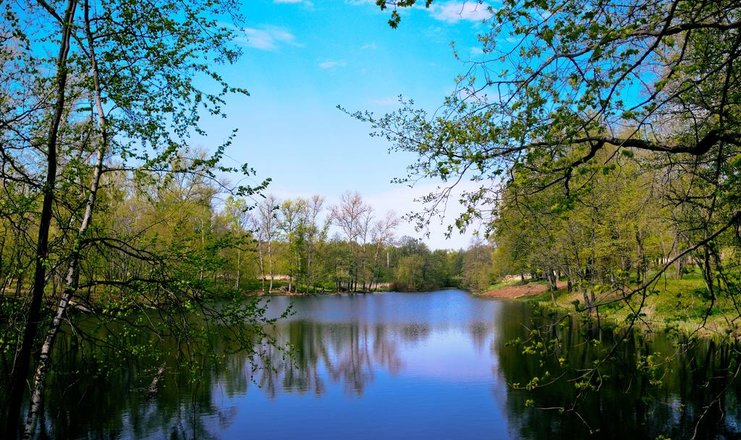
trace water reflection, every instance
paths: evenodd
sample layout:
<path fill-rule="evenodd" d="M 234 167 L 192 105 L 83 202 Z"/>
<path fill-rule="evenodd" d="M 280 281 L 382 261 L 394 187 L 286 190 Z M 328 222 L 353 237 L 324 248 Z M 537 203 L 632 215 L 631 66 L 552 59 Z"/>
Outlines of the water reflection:
<path fill-rule="evenodd" d="M 473 380 L 490 381 L 495 357 L 489 350 L 496 334 L 494 326 L 499 304 L 491 301 L 472 302 L 464 292 L 452 292 L 454 301 L 444 295 L 387 295 L 292 299 L 297 314 L 271 331 L 278 347 L 288 347 L 288 351 L 269 347 L 264 358 L 242 359 L 244 370 L 252 361 L 258 365 L 251 378 L 270 399 L 286 393 L 326 394 L 332 384 L 338 385 L 346 395 L 362 396 L 380 373 L 390 376 L 407 375 L 457 381 Z M 290 299 L 281 297 L 271 307 L 280 311 Z M 430 314 L 435 308 L 443 313 Z"/>
<path fill-rule="evenodd" d="M 556 377 L 564 364 L 567 372 L 577 373 L 593 363 L 611 342 L 611 334 L 587 334 L 580 323 L 569 319 L 552 326 L 554 317 L 536 313 L 525 304 L 481 300 L 455 290 L 425 294 L 392 294 L 274 299 L 271 308 L 277 314 L 290 303 L 297 313 L 267 331 L 276 344 L 257 344 L 254 351 L 230 353 L 196 381 L 188 381 L 187 367 L 170 358 L 159 393 L 148 398 L 146 390 L 160 363 L 122 363 L 120 355 L 80 343 L 70 336 L 59 345 L 58 368 L 50 383 L 44 423 L 51 438 L 338 438 L 368 439 L 505 438 L 585 438 L 592 432 L 600 438 L 655 438 L 660 434 L 675 438 L 690 438 L 701 414 L 700 438 L 728 438 L 739 432 L 738 384 L 729 385 L 728 371 L 737 361 L 731 348 L 709 342 L 686 350 L 667 361 L 659 379 L 637 368 L 639 361 L 649 355 L 674 353 L 677 342 L 664 337 L 630 337 L 609 366 L 601 370 L 599 391 L 580 395 L 570 375 L 548 387 L 531 392 L 513 389 L 509 384 L 523 384 L 547 371 Z M 548 329 L 538 334 L 542 341 L 556 341 L 548 357 L 523 353 L 523 344 L 511 344 L 513 340 L 527 341 L 533 329 Z M 201 349 L 229 353 L 227 343 L 218 339 Z M 544 410 L 539 408 L 557 408 L 576 401 L 575 411 Z M 533 400 L 537 408 L 527 408 L 526 400 Z M 709 405 L 715 396 L 723 396 L 715 405 Z"/>
<path fill-rule="evenodd" d="M 737 438 L 741 432 L 741 409 L 738 405 L 741 385 L 732 379 L 738 372 L 738 346 L 717 343 L 709 340 L 692 341 L 663 334 L 632 334 L 614 351 L 615 334 L 608 332 L 594 333 L 573 319 L 562 320 L 560 325 L 552 325 L 554 316 L 533 316 L 530 309 L 522 309 L 521 322 L 531 322 L 531 328 L 551 330 L 539 339 L 545 343 L 559 341 L 550 357 L 522 353 L 524 344 L 510 344 L 503 342 L 528 336 L 513 321 L 505 320 L 500 328 L 502 336 L 495 349 L 502 363 L 502 368 L 508 383 L 527 384 L 535 375 L 544 378 L 545 371 L 564 375 L 561 379 L 548 386 L 530 392 L 510 391 L 507 404 L 511 423 L 516 423 L 522 438 L 581 438 L 593 435 L 603 438 L 721 438 Z M 609 363 L 600 364 L 599 373 L 591 377 L 595 391 L 582 391 L 577 384 L 585 375 L 607 352 L 614 352 Z M 531 400 L 536 408 L 527 408 L 526 400 Z"/>

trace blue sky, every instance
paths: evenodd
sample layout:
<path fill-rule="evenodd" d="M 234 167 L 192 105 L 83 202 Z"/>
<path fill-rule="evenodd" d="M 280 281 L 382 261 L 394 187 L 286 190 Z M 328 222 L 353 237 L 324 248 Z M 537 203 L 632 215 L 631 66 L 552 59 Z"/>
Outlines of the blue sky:
<path fill-rule="evenodd" d="M 240 62 L 218 70 L 233 85 L 247 88 L 252 96 L 229 99 L 227 119 L 207 122 L 206 128 L 216 145 L 231 128 L 239 128 L 239 134 L 228 155 L 236 163 L 246 162 L 257 170 L 259 179 L 272 177 L 269 191 L 282 199 L 317 194 L 325 196 L 328 205 L 336 202 L 344 191 L 358 191 L 381 217 L 387 209 L 402 214 L 414 208 L 413 198 L 425 192 L 434 183 L 424 181 L 414 190 L 390 183 L 391 178 L 403 176 L 412 156 L 397 153 L 389 154 L 387 144 L 368 135 L 370 128 L 337 110 L 337 104 L 351 110 L 369 110 L 382 114 L 394 109 L 399 95 L 413 99 L 423 108 L 434 110 L 453 89 L 455 76 L 465 71 L 466 66 L 454 57 L 450 44 L 453 40 L 462 58 L 475 58 L 479 53 L 476 35 L 486 28 L 482 20 L 488 16 L 486 6 L 473 2 L 437 1 L 433 9 L 416 8 L 403 12 L 401 25 L 395 30 L 388 26 L 389 11 L 379 11 L 373 0 L 244 0 L 242 12 L 246 18 L 243 36 L 238 41 L 244 52 Z M 433 225 L 427 243 L 434 248 L 460 248 L 469 245 L 470 236 L 456 236 L 445 242 L 440 225 Z M 398 234 L 416 235 L 410 225 L 403 225 Z"/>

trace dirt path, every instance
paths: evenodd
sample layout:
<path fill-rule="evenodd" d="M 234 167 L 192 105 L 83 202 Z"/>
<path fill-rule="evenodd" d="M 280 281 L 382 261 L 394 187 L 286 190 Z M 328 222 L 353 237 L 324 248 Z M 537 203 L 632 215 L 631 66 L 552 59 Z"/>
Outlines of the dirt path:
<path fill-rule="evenodd" d="M 493 298 L 506 299 L 514 299 L 527 296 L 537 295 L 546 292 L 547 288 L 546 284 L 538 284 L 530 283 L 532 284 L 507 286 L 494 290 L 484 292 L 481 296 Z M 565 287 L 566 283 L 562 282 L 558 282 L 558 289 Z"/>

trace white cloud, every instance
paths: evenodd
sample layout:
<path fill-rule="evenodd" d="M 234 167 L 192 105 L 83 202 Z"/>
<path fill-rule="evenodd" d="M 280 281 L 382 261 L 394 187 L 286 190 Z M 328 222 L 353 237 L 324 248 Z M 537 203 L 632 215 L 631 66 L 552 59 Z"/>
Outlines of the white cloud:
<path fill-rule="evenodd" d="M 325 70 L 335 69 L 337 68 L 344 67 L 348 64 L 344 61 L 340 60 L 328 60 L 326 61 L 320 62 L 318 66 L 322 69 Z"/>
<path fill-rule="evenodd" d="M 260 29 L 256 28 L 242 28 L 243 36 L 237 39 L 237 42 L 245 46 L 261 50 L 266 50 L 270 51 L 277 50 L 280 45 L 288 44 L 289 45 L 299 45 L 296 41 L 295 35 L 279 27 L 267 26 Z"/>
<path fill-rule="evenodd" d="M 361 47 L 362 50 L 374 50 L 378 48 L 377 44 L 373 42 L 365 44 L 362 46 Z"/>
<path fill-rule="evenodd" d="M 454 0 L 443 3 L 435 2 L 428 8 L 421 3 L 410 9 L 423 10 L 427 10 L 434 19 L 450 23 L 456 23 L 460 21 L 464 21 L 479 22 L 488 19 L 493 15 L 490 9 L 489 3 L 476 0 L 470 0 L 458 1 Z M 345 3 L 353 6 L 368 5 L 373 5 L 381 14 L 390 14 L 388 10 L 382 11 L 375 6 L 375 0 L 345 0 Z M 397 11 L 402 14 L 407 12 L 409 8 L 402 8 Z M 277 0 L 280 1 L 298 1 L 296 0 Z"/>
<path fill-rule="evenodd" d="M 274 3 L 279 3 L 277 4 L 284 3 L 293 3 L 293 4 L 297 3 L 301 3 L 304 1 L 302 0 L 274 0 Z"/>
<path fill-rule="evenodd" d="M 433 4 L 430 9 L 432 15 L 435 19 L 450 23 L 455 23 L 462 20 L 473 21 L 484 21 L 492 16 L 488 3 L 480 3 L 476 1 L 466 1 L 462 2 L 452 1 L 442 4 Z"/>

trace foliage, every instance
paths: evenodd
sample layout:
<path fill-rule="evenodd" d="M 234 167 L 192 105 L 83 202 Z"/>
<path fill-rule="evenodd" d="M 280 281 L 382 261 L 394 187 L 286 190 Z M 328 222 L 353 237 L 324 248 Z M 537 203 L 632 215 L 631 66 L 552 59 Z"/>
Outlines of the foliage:
<path fill-rule="evenodd" d="M 222 25 L 233 18 L 234 4 L 231 0 L 183 3 L 161 0 L 145 4 L 126 0 L 109 3 L 72 0 L 6 4 L 0 29 L 0 107 L 0 175 L 4 189 L 0 213 L 3 234 L 1 274 L 7 287 L 13 282 L 20 312 L 12 312 L 12 325 L 4 330 L 4 345 L 15 351 L 12 367 L 6 365 L 8 397 L 2 409 L 7 410 L 5 436 L 15 438 L 29 371 L 34 370 L 29 412 L 22 436 L 32 437 L 43 402 L 45 377 L 52 363 L 54 341 L 61 327 L 70 323 L 70 309 L 81 308 L 104 321 L 124 319 L 128 310 L 167 307 L 171 312 L 171 330 L 177 328 L 177 316 L 197 310 L 204 314 L 214 291 L 204 281 L 204 271 L 219 264 L 225 242 L 232 239 L 225 234 L 206 238 L 212 218 L 212 198 L 217 189 L 250 196 L 265 186 L 227 188 L 217 180 L 217 173 L 252 172 L 246 165 L 240 170 L 220 166 L 220 160 L 232 137 L 228 137 L 209 155 L 196 153 L 186 147 L 192 133 L 204 134 L 197 124 L 203 114 L 222 116 L 225 96 L 247 91 L 229 86 L 213 69 L 216 64 L 233 62 L 239 54 L 231 45 L 232 27 Z M 180 236 L 162 226 L 170 220 L 183 230 Z M 188 329 L 182 336 L 195 337 L 198 333 Z M 166 211 L 175 207 L 184 208 L 175 214 Z"/>
<path fill-rule="evenodd" d="M 268 275 L 272 278 L 270 285 L 262 288 L 264 292 L 274 292 L 273 285 L 279 286 L 276 291 L 294 293 L 349 292 L 383 290 L 421 291 L 447 287 L 461 287 L 473 290 L 483 290 L 487 287 L 491 271 L 491 248 L 483 243 L 463 251 L 438 250 L 432 251 L 421 241 L 405 236 L 397 240 L 395 236 L 399 220 L 392 211 L 378 218 L 371 207 L 365 203 L 360 193 L 344 193 L 339 204 L 323 210 L 324 200 L 319 194 L 307 199 L 300 198 L 281 200 L 269 194 L 259 206 L 256 215 L 248 214 L 250 227 L 257 231 L 251 249 L 258 254 L 258 261 L 269 260 L 267 265 L 273 269 L 260 271 L 259 278 L 264 281 Z M 272 228 L 276 233 L 266 233 Z"/>
<path fill-rule="evenodd" d="M 433 114 L 416 107 L 412 101 L 402 99 L 399 111 L 379 117 L 367 112 L 354 113 L 397 150 L 417 154 L 402 182 L 413 183 L 424 177 L 443 182 L 439 190 L 426 196 L 427 209 L 411 217 L 422 225 L 443 212 L 453 187 L 466 178 L 480 185 L 460 197 L 465 208 L 454 224 L 463 229 L 479 218 L 489 224 L 495 246 L 495 270 L 502 275 L 527 273 L 547 279 L 553 291 L 559 278 L 565 278 L 577 309 L 600 325 L 600 310 L 621 311 L 624 321 L 614 344 L 624 344 L 632 328 L 646 320 L 653 295 L 674 296 L 661 285 L 696 269 L 702 276 L 702 294 L 675 292 L 694 301 L 702 297 L 703 314 L 696 325 L 725 323 L 726 334 L 736 335 L 739 316 L 741 217 L 738 205 L 741 140 L 739 97 L 741 93 L 741 7 L 733 1 L 635 0 L 629 2 L 556 0 L 526 2 L 507 0 L 493 8 L 480 39 L 483 56 L 457 79 L 457 88 Z M 613 360 L 610 348 L 596 357 L 594 367 L 579 374 L 589 380 L 573 382 L 579 394 L 592 388 Z M 412 7 L 413 2 L 378 2 L 379 6 Z M 534 344 L 549 344 L 549 338 L 537 337 Z M 650 371 L 652 363 L 648 357 L 641 367 Z M 398 12 L 392 16 L 392 27 L 399 24 Z M 540 388 L 543 380 L 522 386 Z M 722 309 L 723 317 L 717 321 L 710 319 Z M 666 298 L 657 307 L 677 298 Z"/>
<path fill-rule="evenodd" d="M 614 294 L 607 301 L 646 294 L 658 277 L 646 275 L 651 267 L 661 272 L 676 264 L 679 273 L 689 263 L 701 268 L 712 304 L 719 297 L 738 293 L 741 212 L 738 208 L 738 158 L 741 139 L 738 121 L 739 67 L 741 12 L 735 2 L 696 3 L 683 0 L 621 3 L 599 0 L 586 3 L 567 0 L 523 3 L 511 0 L 492 11 L 488 29 L 480 37 L 486 60 L 471 63 L 469 71 L 458 80 L 458 88 L 432 116 L 405 100 L 400 110 L 379 118 L 367 112 L 353 115 L 369 124 L 397 150 L 415 152 L 417 157 L 403 183 L 426 177 L 449 183 L 426 197 L 428 208 L 412 217 L 422 224 L 441 212 L 453 187 L 464 178 L 480 183 L 479 189 L 466 192 L 461 199 L 466 208 L 455 224 L 463 229 L 477 218 L 489 220 L 496 239 L 499 271 L 542 273 L 555 289 L 555 275 L 566 275 L 571 285 L 584 291 L 584 305 L 592 312 L 599 292 Z M 398 2 L 394 7 L 408 7 L 414 3 Z"/>
<path fill-rule="evenodd" d="M 466 227 L 474 218 L 487 218 L 502 198 L 498 190 L 502 185 L 519 185 L 529 192 L 547 191 L 545 206 L 564 211 L 584 200 L 595 176 L 610 174 L 621 157 L 639 156 L 645 168 L 656 168 L 656 178 L 666 197 L 677 206 L 672 214 L 687 239 L 683 251 L 697 245 L 700 252 L 710 253 L 703 259 L 719 260 L 716 239 L 738 246 L 738 235 L 728 234 L 739 225 L 737 164 L 740 140 L 737 120 L 739 84 L 739 9 L 734 2 L 701 3 L 677 1 L 615 3 L 599 0 L 588 3 L 562 0 L 546 2 L 506 2 L 493 13 L 488 31 L 480 36 L 486 60 L 472 63 L 470 70 L 458 80 L 458 88 L 432 116 L 405 100 L 400 111 L 378 118 L 369 113 L 355 113 L 356 118 L 367 121 L 397 149 L 418 154 L 404 183 L 423 177 L 439 179 L 454 185 L 464 177 L 482 183 L 479 189 L 465 193 L 462 200 L 468 209 L 455 221 L 458 227 Z M 440 212 L 451 192 L 447 185 L 427 197 L 428 209 L 414 218 L 423 223 Z M 709 273 L 718 269 L 719 261 L 707 263 Z M 395 7 L 412 6 L 399 1 Z"/>

